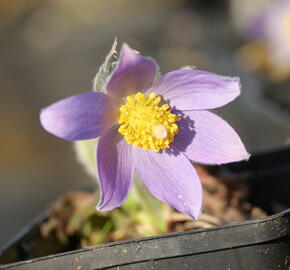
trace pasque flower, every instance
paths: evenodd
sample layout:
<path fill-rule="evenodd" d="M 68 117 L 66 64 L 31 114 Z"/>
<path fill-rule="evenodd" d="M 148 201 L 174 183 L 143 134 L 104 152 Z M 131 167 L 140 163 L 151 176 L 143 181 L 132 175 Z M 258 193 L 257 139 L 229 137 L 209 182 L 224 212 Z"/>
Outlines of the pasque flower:
<path fill-rule="evenodd" d="M 202 190 L 199 178 L 190 161 L 206 164 L 219 164 L 247 159 L 249 156 L 236 132 L 222 119 L 207 110 L 222 106 L 236 98 L 240 93 L 240 87 L 238 78 L 230 78 L 199 70 L 177 70 L 166 74 L 157 79 L 157 65 L 152 59 L 140 56 L 125 43 L 122 47 L 117 67 L 108 79 L 105 92 L 86 92 L 59 101 L 42 110 L 40 116 L 42 126 L 49 132 L 59 137 L 70 141 L 83 140 L 99 137 L 97 152 L 97 163 L 101 196 L 98 209 L 104 211 L 109 211 L 121 205 L 126 198 L 132 185 L 134 172 L 138 173 L 147 188 L 155 197 L 164 202 L 171 205 L 179 211 L 196 218 L 200 211 L 202 199 Z"/>
<path fill-rule="evenodd" d="M 290 70 L 290 15 L 290 1 L 286 0 L 273 0 L 272 3 L 267 6 L 269 12 L 265 12 L 262 26 L 260 26 L 264 28 L 264 39 L 268 44 L 271 55 L 271 60 L 274 66 L 278 67 L 285 70 L 289 72 Z"/>
<path fill-rule="evenodd" d="M 275 69 L 279 69 L 282 71 L 287 71 L 289 74 L 290 68 L 290 0 L 246 0 L 242 1 L 238 0 L 231 1 L 232 16 L 236 25 L 246 37 L 253 41 L 262 42 L 267 50 L 270 63 Z"/>

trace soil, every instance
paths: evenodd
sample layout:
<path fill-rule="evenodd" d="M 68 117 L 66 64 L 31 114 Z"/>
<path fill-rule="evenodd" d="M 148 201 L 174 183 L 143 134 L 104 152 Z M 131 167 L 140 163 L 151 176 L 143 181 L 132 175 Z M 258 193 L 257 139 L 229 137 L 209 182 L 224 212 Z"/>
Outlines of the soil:
<path fill-rule="evenodd" d="M 250 202 L 251 192 L 248 183 L 248 177 L 247 173 L 231 174 L 221 177 L 217 177 L 211 167 L 196 165 L 196 168 L 202 182 L 203 188 L 203 206 L 202 211 L 198 219 L 193 221 L 191 218 L 170 208 L 167 223 L 167 232 L 181 232 L 194 229 L 206 228 L 253 219 L 262 218 L 268 215 L 263 209 L 254 205 Z M 138 226 L 146 226 L 145 224 L 141 224 L 134 222 L 127 224 L 126 230 L 120 231 L 109 231 L 105 237 L 100 238 L 97 233 L 110 217 L 106 213 L 96 216 L 94 208 L 96 203 L 94 194 L 87 192 L 72 192 L 67 194 L 51 206 L 50 216 L 47 221 L 41 224 L 40 231 L 44 238 L 49 237 L 53 234 L 61 243 L 66 243 L 72 239 L 77 242 L 78 247 L 84 247 L 104 242 L 108 242 L 133 238 L 139 238 L 145 236 L 139 233 Z M 90 220 L 91 232 L 93 236 L 84 234 L 84 221 Z"/>

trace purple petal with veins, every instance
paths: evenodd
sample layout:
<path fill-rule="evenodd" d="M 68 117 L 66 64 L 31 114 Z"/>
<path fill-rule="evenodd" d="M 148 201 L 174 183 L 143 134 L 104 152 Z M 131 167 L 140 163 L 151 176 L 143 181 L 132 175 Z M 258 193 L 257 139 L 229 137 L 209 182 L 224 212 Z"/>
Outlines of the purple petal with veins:
<path fill-rule="evenodd" d="M 149 88 L 152 84 L 156 74 L 157 70 L 157 65 L 152 59 L 144 57 L 136 53 L 127 45 L 127 44 L 123 44 L 121 51 L 118 65 L 116 69 L 113 73 L 107 84 L 106 88 L 108 94 L 120 100 L 124 97 L 131 95 L 137 92 L 141 92 Z"/>
<path fill-rule="evenodd" d="M 103 93 L 93 92 L 86 92 L 59 101 L 41 110 L 40 119 L 43 128 L 50 133 L 56 136 L 70 141 L 91 139 L 99 136 L 114 124 L 117 116 L 114 101 L 107 95 Z"/>
<path fill-rule="evenodd" d="M 179 132 L 175 137 L 175 139 L 172 145 L 184 153 L 187 158 L 198 163 L 209 164 L 221 164 L 238 161 L 249 158 L 249 155 L 238 135 L 230 125 L 218 116 L 208 111 L 183 111 L 183 119 L 178 123 L 179 127 Z"/>
<path fill-rule="evenodd" d="M 109 211 L 121 205 L 126 198 L 131 187 L 133 179 L 133 171 L 134 169 L 132 153 L 132 146 L 126 143 L 118 133 L 115 127 L 114 127 L 105 134 L 101 136 L 99 142 L 97 150 L 97 159 L 100 184 L 101 199 L 98 205 L 98 209 L 104 211 Z"/>
<path fill-rule="evenodd" d="M 154 92 L 159 95 L 162 95 L 165 100 L 169 100 L 171 107 L 175 107 L 180 110 L 197 110 L 210 109 L 220 107 L 234 100 L 240 93 L 240 84 L 238 78 L 225 77 L 204 71 L 196 70 L 181 70 L 170 72 L 164 75 L 157 81 L 153 84 L 151 88 L 147 90 L 147 93 Z"/>
<path fill-rule="evenodd" d="M 156 153 L 154 150 L 145 150 L 136 147 L 134 150 L 134 159 L 136 163 L 136 169 L 148 190 L 158 199 L 172 206 L 179 211 L 187 214 L 193 218 L 197 217 L 200 211 L 202 199 L 202 190 L 200 180 L 194 168 L 188 159 L 180 152 L 174 154 L 170 154 L 164 151 Z"/>

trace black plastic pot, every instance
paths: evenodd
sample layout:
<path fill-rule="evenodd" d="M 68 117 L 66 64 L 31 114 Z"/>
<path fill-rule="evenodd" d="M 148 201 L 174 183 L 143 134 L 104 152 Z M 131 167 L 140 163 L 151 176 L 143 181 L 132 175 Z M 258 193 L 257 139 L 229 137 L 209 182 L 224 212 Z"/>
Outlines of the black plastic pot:
<path fill-rule="evenodd" d="M 33 259 L 19 262 L 1 265 L 0 269 L 20 270 L 53 269 L 57 270 L 74 269 L 79 270 L 102 269 L 170 269 L 221 270 L 258 270 L 290 269 L 290 209 L 263 219 L 253 220 L 226 226 L 197 230 L 181 233 L 175 233 L 140 239 L 111 243 Z M 217 173 L 227 173 L 246 172 L 249 177 L 249 182 L 254 191 L 252 201 L 266 209 L 271 213 L 275 211 L 275 207 L 290 207 L 290 198 L 289 194 L 290 186 L 290 149 L 286 148 L 278 151 L 256 155 L 248 162 L 242 162 L 228 165 L 218 169 Z M 4 249 L 0 255 L 0 263 L 4 263 L 13 257 L 17 259 L 27 259 L 31 257 L 41 256 L 47 244 L 35 241 L 39 235 L 37 224 L 46 217 L 42 217 L 37 220 Z"/>

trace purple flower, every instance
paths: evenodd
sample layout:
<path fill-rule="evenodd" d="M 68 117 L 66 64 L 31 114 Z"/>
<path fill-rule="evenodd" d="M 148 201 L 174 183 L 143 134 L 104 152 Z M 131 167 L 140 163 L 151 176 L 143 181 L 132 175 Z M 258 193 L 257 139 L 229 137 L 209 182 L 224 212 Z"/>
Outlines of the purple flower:
<path fill-rule="evenodd" d="M 289 73 L 290 67 L 290 0 L 266 0 L 260 1 L 246 0 L 242 1 L 238 0 L 231 1 L 233 19 L 234 19 L 236 25 L 250 40 L 263 43 L 267 49 L 269 61 L 275 70 L 285 71 Z"/>
<path fill-rule="evenodd" d="M 108 211 L 120 206 L 125 200 L 132 185 L 134 172 L 138 173 L 149 191 L 158 199 L 171 205 L 179 211 L 196 218 L 200 211 L 202 199 L 202 190 L 199 178 L 190 161 L 207 164 L 219 164 L 247 159 L 249 156 L 236 132 L 223 120 L 207 110 L 222 106 L 230 102 L 240 94 L 239 78 L 225 77 L 199 70 L 179 70 L 167 73 L 156 80 L 157 66 L 153 60 L 135 53 L 128 45 L 123 44 L 118 65 L 106 83 L 106 93 L 98 92 L 87 92 L 64 99 L 49 106 L 41 111 L 40 119 L 43 127 L 49 132 L 61 138 L 72 141 L 83 140 L 100 137 L 97 150 L 97 163 L 99 175 L 101 198 L 98 206 L 99 210 Z"/>
<path fill-rule="evenodd" d="M 265 34 L 265 23 L 269 14 L 268 6 L 274 0 L 242 0 L 244 1 L 236 0 L 231 0 L 230 3 L 230 7 L 232 18 L 234 24 L 243 35 L 248 38 L 253 39 L 257 39 L 262 38 Z"/>
<path fill-rule="evenodd" d="M 267 6 L 268 12 L 264 24 L 265 32 L 265 36 L 264 38 L 269 48 L 270 55 L 270 59 L 274 67 L 279 69 L 284 70 L 289 72 L 290 68 L 290 63 L 289 65 L 290 57 L 290 0 L 273 0 L 272 3 Z"/>

